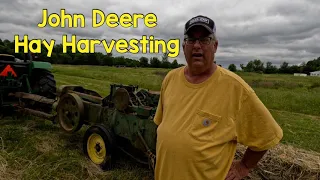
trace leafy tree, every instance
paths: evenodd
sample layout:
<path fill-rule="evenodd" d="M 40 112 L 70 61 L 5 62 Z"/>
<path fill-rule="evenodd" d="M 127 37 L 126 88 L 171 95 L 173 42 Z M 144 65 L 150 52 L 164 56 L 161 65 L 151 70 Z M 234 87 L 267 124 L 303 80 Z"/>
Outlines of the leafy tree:
<path fill-rule="evenodd" d="M 289 71 L 289 67 L 287 66 L 289 66 L 287 62 L 283 62 L 280 67 L 279 72 L 282 73 L 288 73 Z"/>
<path fill-rule="evenodd" d="M 230 64 L 228 67 L 229 70 L 233 72 L 236 72 L 237 70 L 236 65 L 234 64 Z"/>
<path fill-rule="evenodd" d="M 267 74 L 270 74 L 277 73 L 277 67 L 272 65 L 272 63 L 268 61 L 266 64 L 266 67 L 264 72 Z"/>
<path fill-rule="evenodd" d="M 178 68 L 179 66 L 179 65 L 176 59 L 172 62 L 171 67 L 172 68 Z"/>
<path fill-rule="evenodd" d="M 151 67 L 158 68 L 162 67 L 160 66 L 162 65 L 160 60 L 156 57 L 152 57 L 151 59 L 150 57 L 150 63 Z"/>
<path fill-rule="evenodd" d="M 263 72 L 264 70 L 264 63 L 261 63 L 263 62 L 259 59 L 256 59 L 252 62 L 253 66 L 253 71 L 256 72 Z"/>
<path fill-rule="evenodd" d="M 171 64 L 168 60 L 168 53 L 163 53 L 162 57 L 161 68 L 168 68 L 172 65 Z"/>
<path fill-rule="evenodd" d="M 141 57 L 140 60 L 140 66 L 143 67 L 148 67 L 149 65 L 148 60 L 149 59 L 145 57 Z"/>

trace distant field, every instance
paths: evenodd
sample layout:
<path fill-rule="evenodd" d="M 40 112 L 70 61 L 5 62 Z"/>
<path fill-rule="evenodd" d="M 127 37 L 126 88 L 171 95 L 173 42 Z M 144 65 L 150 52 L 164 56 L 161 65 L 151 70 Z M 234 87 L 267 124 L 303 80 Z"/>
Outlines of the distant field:
<path fill-rule="evenodd" d="M 57 178 L 66 179 L 93 179 L 97 178 L 116 179 L 139 179 L 151 177 L 150 172 L 146 169 L 139 166 L 135 167 L 134 163 L 124 163 L 127 159 L 119 161 L 119 168 L 108 172 L 101 172 L 89 163 L 83 156 L 81 142 L 82 134 L 85 129 L 74 135 L 68 135 L 61 133 L 58 127 L 53 125 L 49 122 L 44 122 L 38 119 L 31 118 L 28 121 L 7 119 L 0 121 L 0 135 L 3 139 L 5 149 L 1 152 L 1 141 L 0 144 L 0 179 L 15 179 L 22 176 L 26 179 L 53 179 Z M 308 150 L 320 152 L 320 78 L 314 77 L 295 77 L 292 75 L 266 75 L 251 73 L 238 73 L 242 78 L 251 85 L 263 102 L 270 110 L 273 115 L 284 131 L 284 137 L 281 143 Z M 59 86 L 65 84 L 72 84 L 81 85 L 85 87 L 96 91 L 105 97 L 109 92 L 109 85 L 113 83 L 133 84 L 143 88 L 154 90 L 159 90 L 163 77 L 169 70 L 159 69 L 119 68 L 95 66 L 78 66 L 54 65 L 54 74 Z"/>
<path fill-rule="evenodd" d="M 301 113 L 312 115 L 320 116 L 320 77 L 301 77 L 290 75 L 269 75 L 253 73 L 238 73 L 242 78 L 252 86 L 258 95 L 265 104 L 269 109 L 274 109 L 292 112 Z"/>

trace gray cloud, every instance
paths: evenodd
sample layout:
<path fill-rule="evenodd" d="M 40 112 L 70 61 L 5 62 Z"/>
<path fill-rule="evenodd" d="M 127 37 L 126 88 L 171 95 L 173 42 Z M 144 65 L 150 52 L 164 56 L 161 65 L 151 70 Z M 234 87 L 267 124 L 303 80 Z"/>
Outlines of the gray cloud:
<path fill-rule="evenodd" d="M 21 0 L 0 1 L 0 38 L 13 40 L 13 36 L 17 34 L 21 35 L 28 34 L 30 38 L 54 39 L 60 44 L 64 33 L 70 38 L 71 34 L 76 34 L 78 39 L 86 38 L 95 39 L 117 40 L 122 38 L 129 40 L 133 38 L 140 39 L 144 35 L 153 35 L 157 39 L 182 39 L 183 27 L 185 22 L 190 18 L 199 14 L 209 16 L 216 22 L 219 45 L 216 57 L 217 62 L 225 66 L 233 63 L 237 65 L 244 64 L 253 59 L 260 59 L 265 62 L 270 61 L 279 66 L 284 60 L 292 64 L 296 64 L 313 59 L 320 56 L 320 1 L 316 0 L 297 1 L 281 0 L 263 1 L 265 0 L 247 1 L 234 0 L 226 1 L 211 1 L 207 0 L 191 1 L 171 1 L 167 0 L 159 1 L 151 1 L 143 0 L 139 1 L 111 0 L 106 1 L 98 0 L 90 2 L 83 0 L 50 0 L 46 1 L 34 0 L 25 1 Z M 155 13 L 157 17 L 157 26 L 153 28 L 146 28 L 141 20 L 139 20 L 138 28 L 109 28 L 105 24 L 98 28 L 92 28 L 92 9 L 99 9 L 107 15 L 111 13 L 121 14 L 126 13 L 140 13 L 144 14 Z M 37 24 L 41 22 L 42 14 L 42 9 L 48 9 L 49 13 L 60 13 L 60 9 L 66 9 L 66 13 L 81 13 L 85 16 L 86 28 L 38 28 Z M 113 54 L 139 59 L 141 56 L 152 57 L 161 57 L 161 54 L 118 54 L 114 50 Z M 172 59 L 177 59 L 179 63 L 185 63 L 183 56 L 183 51 L 180 44 L 180 53 L 178 57 Z M 96 51 L 103 52 L 103 46 L 97 46 Z M 102 20 L 99 15 L 98 21 Z"/>

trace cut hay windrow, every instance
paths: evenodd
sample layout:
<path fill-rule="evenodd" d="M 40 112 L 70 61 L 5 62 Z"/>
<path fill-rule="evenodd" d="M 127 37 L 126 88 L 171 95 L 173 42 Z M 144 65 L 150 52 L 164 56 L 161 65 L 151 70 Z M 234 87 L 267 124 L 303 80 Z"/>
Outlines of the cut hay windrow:
<path fill-rule="evenodd" d="M 247 179 L 251 179 L 286 180 L 288 179 L 293 180 L 320 180 L 320 153 L 308 151 L 301 149 L 295 148 L 291 146 L 280 144 L 268 151 L 259 163 L 258 167 L 253 171 Z M 236 160 L 242 158 L 246 149 L 243 145 L 238 145 L 236 156 Z"/>

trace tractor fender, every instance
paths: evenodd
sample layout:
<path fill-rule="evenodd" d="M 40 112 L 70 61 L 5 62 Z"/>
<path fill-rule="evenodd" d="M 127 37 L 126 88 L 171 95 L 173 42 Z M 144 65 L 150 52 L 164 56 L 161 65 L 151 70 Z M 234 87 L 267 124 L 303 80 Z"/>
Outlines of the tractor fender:
<path fill-rule="evenodd" d="M 52 63 L 46 62 L 41 62 L 33 61 L 32 63 L 31 61 L 30 70 L 31 71 L 34 69 L 44 69 L 51 70 L 53 68 L 51 64 Z"/>

